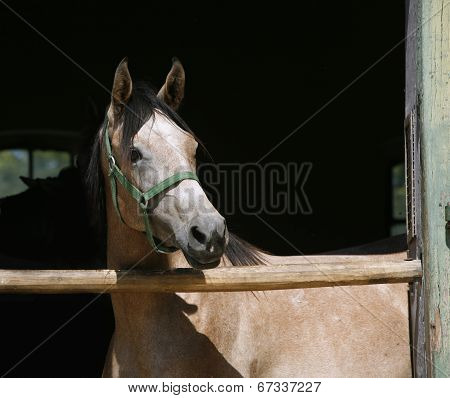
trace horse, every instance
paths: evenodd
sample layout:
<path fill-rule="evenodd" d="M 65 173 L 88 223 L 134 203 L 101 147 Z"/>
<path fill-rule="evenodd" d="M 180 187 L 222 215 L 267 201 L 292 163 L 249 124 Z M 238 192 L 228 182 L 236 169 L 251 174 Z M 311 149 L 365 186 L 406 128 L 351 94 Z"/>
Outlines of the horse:
<path fill-rule="evenodd" d="M 103 372 L 103 377 L 411 377 L 409 341 L 407 283 L 382 285 L 296 289 L 283 291 L 204 293 L 164 293 L 110 292 L 116 324 L 111 340 Z M 201 270 L 214 267 L 290 264 L 307 264 L 306 258 L 299 256 L 282 257 L 269 254 L 229 233 L 225 220 L 209 201 L 195 176 L 196 152 L 200 141 L 176 112 L 184 96 L 185 72 L 180 60 L 175 59 L 162 87 L 157 93 L 145 83 L 131 78 L 126 58 L 118 64 L 114 77 L 110 103 L 106 110 L 105 120 L 98 131 L 92 151 L 87 178 L 87 185 L 100 222 L 106 223 L 107 267 L 112 270 L 137 268 L 149 270 L 167 270 L 192 267 Z M 404 252 L 379 254 L 381 260 L 404 258 Z"/>
<path fill-rule="evenodd" d="M 85 203 L 82 179 L 79 168 L 71 166 L 62 170 L 57 177 L 41 178 L 34 179 L 26 177 L 20 177 L 28 189 L 18 194 L 0 199 L 0 253 L 12 257 L 21 257 L 22 265 L 26 264 L 28 268 L 38 268 L 45 264 L 51 263 L 57 268 L 79 268 L 88 266 L 97 267 L 101 264 L 100 256 L 96 252 L 98 246 L 95 242 L 95 231 L 89 228 L 88 212 Z"/>
<path fill-rule="evenodd" d="M 0 334 L 1 347 L 0 372 L 1 376 L 26 377 L 40 377 L 99 376 L 108 344 L 108 338 L 113 329 L 113 315 L 109 296 L 96 297 L 91 294 L 70 295 L 12 294 L 1 294 L 0 299 L 0 312 L 2 319 Z M 77 153 L 77 164 L 64 169 L 56 177 L 36 178 L 20 177 L 27 188 L 21 193 L 0 199 L 0 269 L 46 269 L 50 267 L 57 269 L 96 269 L 105 267 L 105 256 L 102 245 L 96 239 L 98 232 L 89 225 L 89 216 L 83 184 L 84 167 L 82 161 L 85 148 L 81 148 L 83 152 Z M 88 307 L 87 311 L 61 328 L 61 324 L 71 318 L 83 307 Z M 43 345 L 43 339 L 53 334 L 59 328 L 58 337 L 49 339 Z M 95 330 L 85 327 L 99 321 Z M 86 147 L 90 137 L 91 131 L 86 131 Z M 91 362 L 81 366 L 88 354 Z"/>
<path fill-rule="evenodd" d="M 57 269 L 68 269 L 103 268 L 106 259 L 103 242 L 97 240 L 98 234 L 97 228 L 90 224 L 89 208 L 85 192 L 84 182 L 92 140 L 101 121 L 101 117 L 92 99 L 88 97 L 75 154 L 76 164 L 64 168 L 54 177 L 41 178 L 19 177 L 26 189 L 18 194 L 0 198 L 0 264 L 3 269 L 7 267 L 35 269 L 44 268 L 50 264 Z"/>

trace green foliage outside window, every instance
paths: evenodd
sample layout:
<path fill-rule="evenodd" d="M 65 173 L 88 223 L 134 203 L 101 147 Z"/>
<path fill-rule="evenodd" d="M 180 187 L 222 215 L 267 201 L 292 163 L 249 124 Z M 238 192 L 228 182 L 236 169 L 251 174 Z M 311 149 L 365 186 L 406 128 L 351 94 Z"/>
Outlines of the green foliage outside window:
<path fill-rule="evenodd" d="M 37 178 L 56 177 L 61 170 L 66 167 L 70 166 L 70 157 L 69 153 L 65 152 L 57 151 L 45 151 L 37 150 L 33 152 L 33 178 Z"/>
<path fill-rule="evenodd" d="M 19 178 L 19 176 L 27 176 L 29 165 L 28 150 L 15 149 L 13 150 L 6 150 L 0 151 L 0 197 L 3 197 L 13 195 L 25 190 L 26 187 Z"/>
<path fill-rule="evenodd" d="M 22 176 L 37 178 L 56 177 L 63 168 L 70 166 L 71 162 L 70 153 L 62 151 L 44 151 L 40 150 L 32 151 L 32 162 L 33 166 L 32 175 L 29 175 L 29 151 L 26 149 L 13 149 L 9 150 L 0 150 L 0 197 L 10 196 L 24 191 L 26 187 L 19 177 Z"/>

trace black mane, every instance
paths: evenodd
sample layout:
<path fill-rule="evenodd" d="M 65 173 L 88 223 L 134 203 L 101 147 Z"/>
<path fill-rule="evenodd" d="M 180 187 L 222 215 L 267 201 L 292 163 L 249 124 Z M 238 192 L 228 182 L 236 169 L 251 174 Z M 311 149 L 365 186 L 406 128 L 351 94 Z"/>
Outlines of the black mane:
<path fill-rule="evenodd" d="M 171 108 L 158 98 L 154 90 L 144 82 L 138 82 L 133 85 L 132 95 L 118 122 L 123 124 L 122 129 L 123 133 L 121 145 L 121 156 L 122 160 L 128 159 L 129 151 L 135 135 L 146 122 L 151 119 L 156 110 L 162 112 L 181 128 L 193 135 L 202 148 L 207 151 L 182 118 Z M 85 179 L 92 223 L 96 228 L 100 237 L 100 243 L 106 250 L 106 226 L 105 193 L 103 174 L 101 168 L 102 134 L 105 124 L 104 120 L 94 138 L 90 153 L 90 157 L 84 168 Z M 229 243 L 225 251 L 225 255 L 233 265 L 251 265 L 264 264 L 264 260 L 259 249 L 230 232 Z"/>

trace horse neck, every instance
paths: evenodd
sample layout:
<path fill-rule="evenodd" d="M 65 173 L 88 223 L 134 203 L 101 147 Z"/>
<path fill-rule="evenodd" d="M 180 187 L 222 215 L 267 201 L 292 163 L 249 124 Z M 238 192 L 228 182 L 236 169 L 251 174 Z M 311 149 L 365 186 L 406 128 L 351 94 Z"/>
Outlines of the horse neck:
<path fill-rule="evenodd" d="M 155 268 L 162 269 L 167 268 L 168 261 L 167 256 L 156 253 L 147 240 L 145 233 L 130 227 L 121 221 L 115 210 L 111 197 L 108 183 L 106 187 L 106 210 L 107 232 L 107 263 L 109 269 L 120 269 Z"/>
<path fill-rule="evenodd" d="M 131 228 L 122 222 L 116 212 L 109 194 L 108 193 L 109 187 L 107 186 L 106 208 L 107 230 L 107 264 L 109 269 L 119 270 L 152 269 L 163 269 L 168 268 L 169 256 L 156 253 L 149 244 L 144 233 Z M 140 323 L 145 324 L 150 319 L 157 320 L 160 308 L 164 308 L 164 304 L 171 301 L 171 296 L 163 293 L 156 293 L 129 292 L 125 293 L 112 293 L 111 295 L 116 321 L 116 331 L 127 330 L 130 325 Z"/>

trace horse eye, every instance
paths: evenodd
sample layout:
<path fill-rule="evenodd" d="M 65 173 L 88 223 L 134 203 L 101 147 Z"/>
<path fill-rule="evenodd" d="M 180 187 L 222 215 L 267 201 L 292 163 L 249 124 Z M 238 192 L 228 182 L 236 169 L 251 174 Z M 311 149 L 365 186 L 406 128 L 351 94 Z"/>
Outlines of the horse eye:
<path fill-rule="evenodd" d="M 142 155 L 140 151 L 135 148 L 131 148 L 130 150 L 130 154 L 131 162 L 134 163 L 135 163 L 142 159 Z"/>

